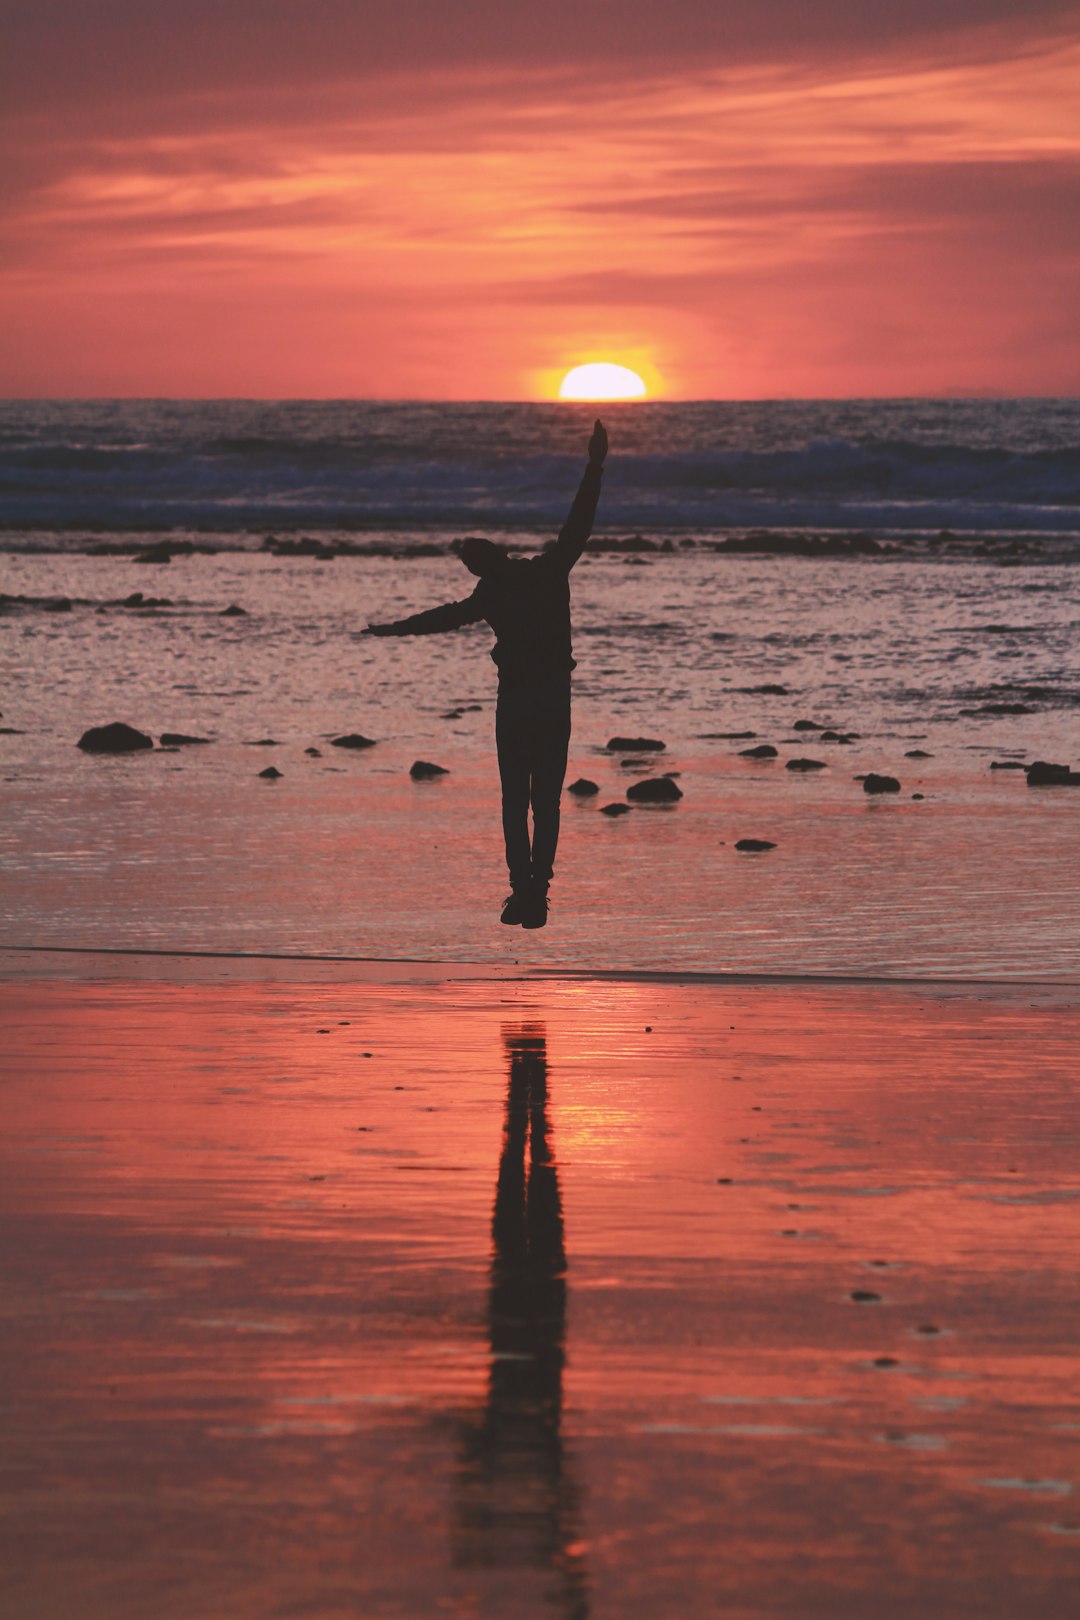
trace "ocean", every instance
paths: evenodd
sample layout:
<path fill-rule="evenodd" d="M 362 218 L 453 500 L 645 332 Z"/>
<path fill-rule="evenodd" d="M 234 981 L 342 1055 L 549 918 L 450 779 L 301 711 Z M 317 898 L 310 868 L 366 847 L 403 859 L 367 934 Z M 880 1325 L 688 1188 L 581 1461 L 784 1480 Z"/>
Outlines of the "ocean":
<path fill-rule="evenodd" d="M 544 962 L 557 967 L 992 977 L 1068 977 L 1077 973 L 1080 791 L 1027 786 L 1024 762 L 1080 763 L 1080 400 L 609 404 L 603 405 L 116 401 L 0 402 L 0 942 Z M 595 798 L 566 800 L 551 925 L 536 937 L 497 925 L 504 884 L 492 731 L 494 676 L 485 627 L 407 642 L 362 639 L 362 626 L 469 593 L 453 544 L 471 532 L 535 550 L 555 534 L 578 484 L 593 415 L 606 421 L 612 446 L 595 538 L 575 573 L 575 728 L 569 775 L 597 782 Z M 92 758 L 74 746 L 85 728 L 114 720 L 211 741 L 121 758 Z M 635 776 L 676 771 L 683 799 L 618 817 L 600 815 Z M 663 753 L 627 755 L 605 747 L 616 733 L 663 740 Z M 871 771 L 896 776 L 900 793 L 871 797 L 858 779 Z M 332 737 L 355 731 L 375 739 L 370 750 L 336 749 Z M 447 767 L 436 782 L 409 778 L 416 758 Z M 775 845 L 749 856 L 733 848 L 745 836 Z M 766 743 L 777 755 L 754 760 L 741 751 Z"/>

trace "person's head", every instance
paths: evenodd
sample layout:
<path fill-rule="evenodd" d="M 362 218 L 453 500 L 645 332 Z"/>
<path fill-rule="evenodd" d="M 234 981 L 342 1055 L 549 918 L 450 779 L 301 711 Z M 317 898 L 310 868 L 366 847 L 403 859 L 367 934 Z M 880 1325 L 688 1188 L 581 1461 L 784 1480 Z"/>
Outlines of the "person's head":
<path fill-rule="evenodd" d="M 494 577 L 504 568 L 508 560 L 508 555 L 505 549 L 484 538 L 478 537 L 468 537 L 462 541 L 459 553 L 462 562 L 471 573 L 480 578 Z"/>

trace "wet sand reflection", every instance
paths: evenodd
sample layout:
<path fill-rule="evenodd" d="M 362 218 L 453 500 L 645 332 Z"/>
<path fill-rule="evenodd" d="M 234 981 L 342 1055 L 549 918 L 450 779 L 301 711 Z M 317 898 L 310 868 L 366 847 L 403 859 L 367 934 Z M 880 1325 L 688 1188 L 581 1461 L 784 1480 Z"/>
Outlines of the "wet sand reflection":
<path fill-rule="evenodd" d="M 463 1420 L 454 1530 L 454 1562 L 460 1568 L 522 1567 L 551 1572 L 558 1611 L 572 1620 L 583 1620 L 589 1611 L 579 1490 L 562 1436 L 567 1291 L 565 1233 L 559 1181 L 548 1111 L 548 1063 L 545 1025 L 540 1023 L 502 1028 L 509 1072 L 492 1225 L 493 1243 L 487 1313 L 490 1360 L 486 1401 L 481 1413 Z"/>

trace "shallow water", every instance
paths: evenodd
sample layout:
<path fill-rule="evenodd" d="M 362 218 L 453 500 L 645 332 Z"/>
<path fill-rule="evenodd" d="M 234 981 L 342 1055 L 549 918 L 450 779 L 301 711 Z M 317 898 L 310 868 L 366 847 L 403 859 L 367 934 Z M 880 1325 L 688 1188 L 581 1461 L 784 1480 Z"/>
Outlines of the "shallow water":
<path fill-rule="evenodd" d="M 362 625 L 466 593 L 469 580 L 454 558 L 341 557 L 332 562 L 235 553 L 185 556 L 157 569 L 123 559 L 52 554 L 7 556 L 3 574 L 9 595 L 70 598 L 66 613 L 21 606 L 0 617 L 4 723 L 22 734 L 0 736 L 0 937 L 7 943 L 138 945 L 550 962 L 562 965 L 1028 976 L 1074 974 L 1080 951 L 1075 882 L 1080 796 L 1075 789 L 1028 790 L 1022 771 L 989 771 L 991 760 L 1080 762 L 1080 566 L 1002 567 L 992 561 L 587 555 L 575 572 L 575 728 L 568 781 L 583 775 L 600 784 L 598 799 L 566 802 L 552 923 L 542 936 L 497 927 L 504 882 L 492 731 L 494 683 L 486 628 L 401 642 L 359 638 Z M 85 727 L 113 720 L 212 737 L 212 746 L 114 759 L 88 758 L 74 746 Z M 627 781 L 656 769 L 679 772 L 682 802 L 609 820 L 597 806 L 624 797 Z M 619 732 L 662 738 L 666 752 L 628 770 L 603 745 Z M 853 777 L 871 770 L 899 777 L 900 795 L 871 800 Z M 793 728 L 799 718 L 858 734 L 847 746 Z M 359 755 L 328 746 L 329 737 L 356 730 L 378 741 Z M 415 758 L 445 765 L 448 777 L 417 785 L 406 774 Z M 156 611 L 115 606 L 136 589 L 170 602 Z M 768 838 L 778 847 L 762 857 L 734 853 L 739 837 Z M 738 750 L 767 740 L 780 750 L 776 762 L 747 761 Z M 808 777 L 785 770 L 787 758 L 811 756 L 828 767 Z M 257 777 L 270 761 L 284 774 L 273 784 Z M 706 735 L 748 731 L 741 742 Z M 236 601 L 247 617 L 220 617 Z M 752 690 L 780 683 L 786 696 Z"/>
<path fill-rule="evenodd" d="M 358 984 L 271 966 L 263 982 L 228 982 L 235 969 L 187 967 L 183 984 L 83 963 L 83 983 L 35 977 L 46 964 L 23 961 L 1 992 L 6 1042 L 0 1219 L 5 1246 L 3 1535 L 7 1603 L 26 1620 L 113 1620 L 158 1615 L 522 1615 L 908 1620 L 915 1613 L 1021 1618 L 1069 1612 L 1080 1554 L 1077 1447 L 1075 1010 L 1064 990 L 1022 988 L 975 996 L 958 990 L 474 981 Z"/>

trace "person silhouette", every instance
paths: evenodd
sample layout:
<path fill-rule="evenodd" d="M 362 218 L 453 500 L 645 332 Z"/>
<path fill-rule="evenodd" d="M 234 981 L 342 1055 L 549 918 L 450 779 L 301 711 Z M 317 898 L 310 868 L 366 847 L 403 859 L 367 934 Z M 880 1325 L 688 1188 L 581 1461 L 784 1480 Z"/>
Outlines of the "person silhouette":
<path fill-rule="evenodd" d="M 502 821 L 511 892 L 502 909 L 501 923 L 533 929 L 545 926 L 560 823 L 560 800 L 566 769 L 571 723 L 571 672 L 576 665 L 572 655 L 569 575 L 590 538 L 599 497 L 609 437 L 598 419 L 589 440 L 587 468 L 558 539 L 535 558 L 516 558 L 486 538 L 470 537 L 460 545 L 461 562 L 479 581 L 470 596 L 393 622 L 369 624 L 364 633 L 376 636 L 408 636 L 450 631 L 485 619 L 497 637 L 491 654 L 498 671 L 496 741 L 502 793 Z M 529 833 L 529 807 L 534 825 Z"/>
<path fill-rule="evenodd" d="M 580 1490 L 562 1434 L 567 1297 L 565 1236 L 560 1190 L 548 1116 L 548 1064 L 544 1024 L 502 1028 L 509 1069 L 502 1142 L 492 1219 L 492 1251 L 487 1319 L 490 1360 L 486 1397 L 482 1409 L 462 1419 L 453 1529 L 453 1558 L 458 1569 L 538 1569 L 549 1578 L 548 1598 L 566 1620 L 587 1620 L 590 1605 Z"/>

